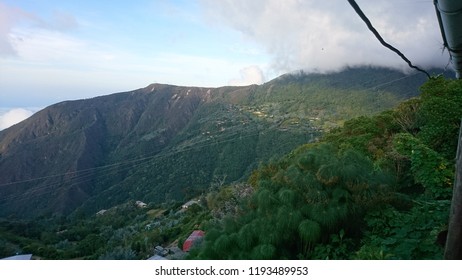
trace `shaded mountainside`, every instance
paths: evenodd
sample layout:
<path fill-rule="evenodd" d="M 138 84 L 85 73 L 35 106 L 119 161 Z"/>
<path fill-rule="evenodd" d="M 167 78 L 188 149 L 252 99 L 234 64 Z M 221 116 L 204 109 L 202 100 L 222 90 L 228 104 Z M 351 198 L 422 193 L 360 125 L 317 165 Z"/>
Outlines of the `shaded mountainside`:
<path fill-rule="evenodd" d="M 425 80 L 424 75 L 416 74 L 406 76 L 400 72 L 379 68 L 355 68 L 332 74 L 300 74 L 285 75 L 260 86 L 210 88 L 188 87 L 154 84 L 142 89 L 84 100 L 62 102 L 46 108 L 25 121 L 0 132 L 0 216 L 30 217 L 48 214 L 68 214 L 78 208 L 89 214 L 132 199 L 155 203 L 171 200 L 182 200 L 206 191 L 214 182 L 228 183 L 246 178 L 260 163 L 289 152 L 301 144 L 313 141 L 325 131 L 353 117 L 372 114 L 392 107 L 405 99 L 418 95 L 418 88 Z"/>

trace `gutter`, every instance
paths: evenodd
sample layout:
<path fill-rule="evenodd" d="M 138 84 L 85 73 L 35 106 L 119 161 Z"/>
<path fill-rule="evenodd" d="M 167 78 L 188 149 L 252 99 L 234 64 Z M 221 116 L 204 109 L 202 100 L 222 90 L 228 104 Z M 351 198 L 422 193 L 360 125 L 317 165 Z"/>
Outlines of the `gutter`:
<path fill-rule="evenodd" d="M 462 0 L 434 0 L 434 3 L 439 24 L 443 40 L 444 46 L 448 49 L 453 67 L 456 73 L 456 79 L 462 79 Z"/>

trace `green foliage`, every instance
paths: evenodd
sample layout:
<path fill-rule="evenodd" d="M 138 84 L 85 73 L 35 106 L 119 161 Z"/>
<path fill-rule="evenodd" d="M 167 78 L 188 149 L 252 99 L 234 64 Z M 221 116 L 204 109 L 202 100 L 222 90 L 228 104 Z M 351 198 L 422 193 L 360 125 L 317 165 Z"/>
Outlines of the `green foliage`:
<path fill-rule="evenodd" d="M 259 260 L 267 260 L 274 259 L 274 258 L 276 255 L 276 248 L 271 244 L 261 244 L 263 245 L 259 245 L 254 248 L 251 253 L 252 259 Z"/>
<path fill-rule="evenodd" d="M 393 114 L 394 118 L 394 122 L 396 122 L 400 127 L 402 131 L 409 133 L 414 135 L 420 130 L 419 125 L 417 120 L 421 105 L 422 102 L 420 98 L 413 98 L 409 100 L 402 103 L 398 105 Z"/>
<path fill-rule="evenodd" d="M 345 236 L 345 232 L 342 228 L 338 233 L 329 235 L 329 239 L 327 244 L 320 244 L 314 248 L 312 253 L 311 258 L 316 259 L 337 259 L 335 260 L 343 259 L 347 259 L 351 258 L 351 252 L 354 247 L 354 242 L 352 239 Z"/>
<path fill-rule="evenodd" d="M 275 86 L 250 93 L 239 93 L 230 99 L 243 107 L 224 107 L 219 104 L 205 109 L 189 124 L 194 130 L 185 129 L 175 141 L 183 151 L 167 153 L 130 175 L 123 184 L 111 186 L 104 203 L 98 199 L 88 202 L 95 207 L 102 204 L 117 204 L 101 216 L 85 215 L 85 211 L 78 211 L 68 218 L 42 217 L 33 221 L 16 221 L 0 220 L 0 253 L 6 255 L 12 252 L 32 253 L 40 258 L 51 259 L 140 259 L 148 257 L 155 245 L 182 244 L 192 230 L 200 228 L 207 232 L 203 244 L 192 250 L 187 258 L 200 259 L 438 259 L 442 257 L 442 248 L 435 240 L 446 230 L 453 173 L 453 160 L 462 105 L 460 81 L 449 81 L 440 78 L 428 81 L 422 88 L 423 96 L 403 103 L 395 109 L 372 116 L 364 116 L 346 121 L 343 126 L 326 133 L 321 141 L 300 146 L 284 156 L 271 157 L 271 145 L 288 140 L 287 146 L 277 150 L 276 154 L 286 153 L 304 138 L 303 133 L 294 133 L 294 124 L 309 119 L 303 108 L 311 97 L 321 104 L 331 102 L 325 96 L 323 101 L 318 94 L 305 92 L 299 81 L 295 78 L 285 87 Z M 237 139 L 234 132 L 223 138 L 204 141 L 202 132 L 194 134 L 195 129 L 220 129 L 208 119 L 221 115 L 217 110 L 226 110 L 233 116 L 241 116 L 238 122 L 252 120 L 259 124 L 281 125 L 281 129 L 265 130 L 266 137 L 259 133 Z M 170 203 L 158 205 L 153 209 L 141 209 L 134 206 L 134 201 L 124 202 L 127 194 L 135 198 L 143 195 L 153 201 L 169 199 Z M 181 203 L 172 199 L 177 197 L 194 196 L 204 192 L 200 203 L 187 210 L 180 210 Z M 265 154 L 259 167 L 253 171 L 239 165 L 241 159 L 247 167 L 257 154 Z M 353 92 L 347 99 L 358 106 L 363 103 L 353 100 L 361 95 L 362 100 L 380 99 Z M 250 175 L 248 183 L 227 185 L 229 181 L 239 180 L 243 173 Z M 343 117 L 355 113 L 337 107 L 334 111 Z M 269 117 L 273 114 L 287 115 L 287 119 L 276 120 Z M 295 98 L 300 92 L 307 95 L 303 102 Z M 162 182 L 162 191 L 152 189 Z M 348 92 L 340 89 L 331 96 Z M 264 100 L 265 106 L 257 107 Z M 233 128 L 225 125 L 225 131 Z M 292 139 L 295 135 L 301 136 L 296 140 Z M 192 168 L 186 173 L 186 165 Z"/>
<path fill-rule="evenodd" d="M 365 248 L 376 248 L 375 255 L 379 249 L 380 257 L 395 259 L 441 259 L 443 255 L 443 248 L 436 242 L 438 234 L 444 230 L 446 226 L 450 203 L 448 200 L 438 201 L 430 201 L 420 200 L 415 202 L 414 207 L 408 211 L 404 212 L 389 207 L 368 213 L 366 217 L 367 229 L 365 236 L 362 241 L 365 244 L 357 254 L 357 258 L 364 258 Z"/>
<path fill-rule="evenodd" d="M 353 258 L 359 260 L 384 260 L 391 259 L 391 255 L 387 254 L 385 254 L 383 250 L 377 247 L 373 246 L 369 244 L 365 244 L 367 245 L 363 245 Z"/>
<path fill-rule="evenodd" d="M 47 259 L 145 259 L 152 256 L 154 247 L 158 245 L 166 246 L 180 239 L 184 241 L 192 231 L 202 226 L 203 221 L 211 219 L 207 209 L 198 204 L 185 211 L 181 210 L 181 203 L 163 204 L 154 209 L 136 207 L 134 200 L 107 210 L 104 214 L 68 219 L 38 219 L 33 222 L 17 222 L 14 227 L 6 228 L 1 227 L 6 224 L 0 223 L 0 244 L 5 241 L 5 250 L 1 253 L 0 257 L 12 255 L 18 253 L 32 253 L 36 258 Z M 14 229 L 21 230 L 26 229 L 21 224 L 29 224 L 29 231 L 41 230 L 41 238 L 26 238 L 9 232 Z M 147 215 L 152 212 L 156 215 Z"/>
<path fill-rule="evenodd" d="M 132 249 L 126 248 L 119 246 L 118 246 L 108 251 L 98 258 L 101 260 L 132 260 L 136 259 L 136 255 L 134 251 Z"/>
<path fill-rule="evenodd" d="M 411 162 L 411 170 L 414 175 L 416 182 L 422 184 L 430 195 L 438 199 L 448 199 L 452 192 L 452 183 L 454 175 L 452 164 L 441 155 L 427 146 L 419 139 L 407 133 L 396 134 L 394 138 L 394 145 L 399 153 L 409 158 Z"/>
<path fill-rule="evenodd" d="M 442 77 L 430 80 L 422 86 L 421 105 L 418 116 L 418 122 L 420 129 L 418 136 L 424 143 L 447 159 L 453 159 L 456 151 L 459 128 L 461 123 L 462 113 L 462 107 L 459 105 L 462 104 L 462 84 L 460 80 L 447 80 Z"/>
<path fill-rule="evenodd" d="M 19 246 L 15 244 L 10 241 L 2 239 L 0 239 L 0 256 L 3 257 L 7 257 L 12 256 L 18 253 L 21 253 L 22 251 Z"/>
<path fill-rule="evenodd" d="M 360 218 L 363 212 L 368 208 L 370 204 L 362 204 L 360 199 L 366 190 L 370 197 L 383 196 L 384 181 L 380 188 L 374 178 L 382 172 L 375 170 L 372 162 L 359 153 L 351 150 L 340 151 L 334 145 L 322 144 L 307 150 L 300 149 L 298 153 L 282 160 L 271 168 L 272 172 L 266 167 L 261 167 L 262 173 L 255 175 L 259 181 L 258 189 L 249 201 L 249 208 L 240 216 L 236 217 L 232 221 L 229 217 L 223 221 L 223 228 L 220 235 L 215 232 L 213 238 L 207 238 L 203 251 L 199 253 L 199 258 L 210 258 L 218 252 L 222 258 L 233 258 L 240 255 L 249 258 L 264 259 L 269 257 L 294 259 L 312 256 L 319 256 L 320 252 L 312 255 L 313 249 L 324 242 L 331 242 L 324 237 L 341 231 L 342 236 L 346 233 L 342 228 L 354 231 L 356 222 L 351 222 Z"/>
<path fill-rule="evenodd" d="M 453 173 L 451 166 L 457 137 L 456 120 L 462 116 L 456 112 L 444 116 L 443 106 L 462 107 L 462 100 L 458 99 L 460 95 L 460 81 L 430 80 L 423 88 L 424 94 L 419 98 L 407 101 L 392 111 L 387 111 L 372 117 L 361 117 L 345 122 L 344 126 L 325 135 L 321 143 L 307 145 L 300 147 L 278 161 L 273 161 L 253 172 L 249 181 L 257 190 L 248 203 L 247 212 L 234 217 L 233 227 L 225 227 L 210 238 L 198 255 L 202 258 L 211 258 L 210 252 L 219 253 L 222 258 L 233 258 L 239 255 L 249 258 L 264 258 L 268 256 L 277 259 L 307 258 L 328 259 L 424 259 L 442 258 L 442 248 L 436 244 L 436 238 L 446 227 Z M 215 246 L 214 241 L 222 237 L 236 235 L 241 239 L 236 246 L 223 251 Z M 441 96 L 449 99 L 449 103 L 440 100 Z M 425 190 L 424 195 L 419 190 L 421 185 Z"/>
<path fill-rule="evenodd" d="M 301 246 L 304 246 L 303 254 L 306 254 L 309 248 L 307 247 L 309 246 L 316 243 L 320 240 L 321 236 L 321 228 L 320 224 L 312 220 L 306 219 L 301 222 L 298 227 L 299 234 L 301 239 L 305 244 Z"/>

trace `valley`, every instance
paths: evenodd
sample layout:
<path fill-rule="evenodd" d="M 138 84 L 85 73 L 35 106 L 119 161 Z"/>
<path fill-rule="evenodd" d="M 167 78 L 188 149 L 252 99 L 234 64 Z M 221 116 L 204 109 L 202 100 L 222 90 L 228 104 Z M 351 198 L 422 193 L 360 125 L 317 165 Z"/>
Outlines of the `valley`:
<path fill-rule="evenodd" d="M 332 258 L 352 258 L 351 252 L 360 252 L 378 258 L 381 246 L 369 242 L 367 248 L 358 243 L 374 236 L 374 224 L 366 228 L 361 220 L 371 222 L 378 210 L 372 204 L 382 205 L 391 217 L 401 210 L 416 211 L 407 199 L 399 199 L 402 187 L 411 200 L 422 200 L 424 180 L 413 178 L 412 160 L 403 149 L 399 157 L 391 144 L 395 136 L 407 131 L 397 116 L 410 113 L 403 108 L 418 96 L 426 78 L 420 74 L 406 74 L 385 68 L 360 67 L 329 74 L 307 74 L 302 72 L 284 75 L 265 84 L 240 87 L 202 88 L 154 84 L 137 90 L 82 100 L 66 101 L 47 107 L 30 118 L 0 133 L 0 240 L 3 245 L 2 255 L 13 254 L 17 251 L 34 253 L 37 257 L 56 259 L 138 259 L 148 258 L 155 246 L 180 245 L 194 229 L 206 229 L 205 251 L 192 251 L 190 258 L 322 258 L 323 254 Z M 249 242 L 241 245 L 239 251 L 233 252 L 225 245 L 245 228 L 256 227 L 264 218 L 257 216 L 273 207 L 265 219 L 274 215 L 298 217 L 275 236 L 298 236 L 297 229 L 310 224 L 320 232 L 288 247 L 300 253 L 273 252 L 279 238 L 265 239 L 249 233 Z M 347 211 L 330 224 L 323 221 L 322 216 L 331 215 L 328 205 L 345 198 Z M 364 172 L 371 176 L 358 183 L 346 175 L 331 175 L 345 167 L 353 174 Z M 444 190 L 436 200 L 438 218 L 446 215 L 447 194 Z M 313 167 L 303 167 L 306 152 L 319 160 Z M 193 198 L 201 202 L 186 211 L 181 211 L 181 205 Z M 348 245 L 333 245 L 333 236 L 348 237 Z M 326 251 L 330 246 L 347 246 L 333 255 Z M 409 122 L 421 131 L 426 124 L 411 118 Z M 357 226 L 352 228 L 345 225 L 347 219 L 357 220 Z M 275 205 L 259 205 L 274 196 Z M 351 165 L 348 155 L 350 151 L 358 165 Z M 137 207 L 135 201 L 145 202 L 146 208 Z M 230 254 L 215 254 L 227 247 Z M 339 186 L 331 176 L 343 178 Z M 326 191 L 334 183 L 336 192 Z M 450 155 L 443 154 L 437 158 L 441 161 Z M 431 227 L 436 234 L 444 229 Z M 446 152 L 431 146 L 438 154 Z M 363 185 L 369 185 L 370 189 L 364 193 Z M 344 160 L 344 167 L 334 165 Z M 267 220 L 265 224 L 270 225 L 276 220 Z M 361 213 L 353 217 L 349 211 Z M 296 212 L 289 207 L 299 207 Z M 400 166 L 398 171 L 391 166 Z M 318 190 L 315 196 L 314 184 Z"/>

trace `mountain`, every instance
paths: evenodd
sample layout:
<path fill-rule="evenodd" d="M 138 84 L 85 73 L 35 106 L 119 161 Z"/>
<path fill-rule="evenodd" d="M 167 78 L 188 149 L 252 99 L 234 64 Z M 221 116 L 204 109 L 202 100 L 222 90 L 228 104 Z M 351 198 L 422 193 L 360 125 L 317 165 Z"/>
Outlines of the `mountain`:
<path fill-rule="evenodd" d="M 418 88 L 426 79 L 424 75 L 418 74 L 407 75 L 390 69 L 364 67 L 346 69 L 342 72 L 326 74 L 307 74 L 302 72 L 284 75 L 260 86 L 207 88 L 152 84 L 142 89 L 82 100 L 62 102 L 48 107 L 22 122 L 0 132 L 0 217 L 35 217 L 41 215 L 66 215 L 78 209 L 85 213 L 93 213 L 131 199 L 152 203 L 184 199 L 206 191 L 212 185 L 244 180 L 259 163 L 289 152 L 301 144 L 313 141 L 321 136 L 324 131 L 338 126 L 346 120 L 356 116 L 373 114 L 393 107 L 401 101 L 419 94 Z"/>

